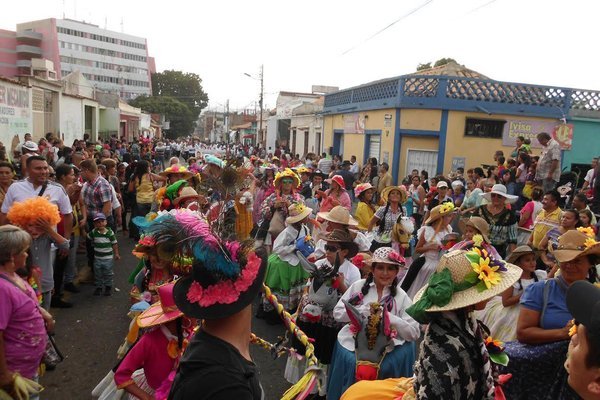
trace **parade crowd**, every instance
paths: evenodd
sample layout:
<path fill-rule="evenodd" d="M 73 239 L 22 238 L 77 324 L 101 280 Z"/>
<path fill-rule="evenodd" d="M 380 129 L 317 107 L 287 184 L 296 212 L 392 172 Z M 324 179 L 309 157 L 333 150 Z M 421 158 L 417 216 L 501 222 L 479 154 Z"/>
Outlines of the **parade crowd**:
<path fill-rule="evenodd" d="M 122 327 L 123 345 L 115 350 L 120 361 L 92 391 L 94 399 L 264 399 L 259 369 L 253 362 L 248 348 L 253 342 L 288 360 L 283 374 L 292 387 L 281 398 L 374 399 L 600 399 L 600 294 L 598 270 L 600 251 L 596 213 L 600 212 L 600 165 L 595 158 L 581 185 L 571 174 L 561 174 L 559 144 L 546 133 L 537 134 L 541 155 L 521 136 L 511 154 L 491 153 L 489 165 L 463 167 L 445 174 L 415 170 L 395 184 L 389 164 L 370 157 L 362 166 L 353 155 L 347 160 L 331 154 L 291 154 L 285 146 L 269 149 L 247 144 L 205 144 L 196 139 L 123 141 L 114 136 L 95 143 L 87 136 L 68 147 L 50 133 L 36 144 L 29 135 L 12 151 L 0 148 L 0 388 L 15 398 L 40 398 L 38 377 L 61 362 L 52 335 L 56 323 L 51 308 L 71 308 L 63 292 L 78 293 L 80 284 L 94 284 L 94 297 L 114 293 L 113 270 L 121 257 L 118 237 L 134 239 L 137 265 L 125 266 L 130 273 L 131 325 Z M 282 341 L 273 345 L 254 335 L 250 326 L 254 315 L 282 332 Z"/>

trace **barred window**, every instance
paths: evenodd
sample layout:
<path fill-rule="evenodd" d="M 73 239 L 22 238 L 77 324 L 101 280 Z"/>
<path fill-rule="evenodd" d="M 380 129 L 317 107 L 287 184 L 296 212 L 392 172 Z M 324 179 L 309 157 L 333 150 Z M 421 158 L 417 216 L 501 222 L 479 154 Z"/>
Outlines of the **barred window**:
<path fill-rule="evenodd" d="M 502 135 L 506 121 L 504 120 L 478 119 L 470 118 L 466 118 L 465 131 L 464 135 L 469 137 L 492 138 L 502 138 Z"/>

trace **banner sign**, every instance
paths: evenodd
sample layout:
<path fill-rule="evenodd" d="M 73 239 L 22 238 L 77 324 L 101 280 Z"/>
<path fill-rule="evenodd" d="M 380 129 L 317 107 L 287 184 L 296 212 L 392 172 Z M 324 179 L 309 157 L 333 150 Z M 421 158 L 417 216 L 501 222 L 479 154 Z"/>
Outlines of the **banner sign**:
<path fill-rule="evenodd" d="M 364 134 L 365 128 L 365 118 L 357 113 L 343 115 L 344 129 L 344 133 L 353 133 Z"/>
<path fill-rule="evenodd" d="M 31 133 L 32 129 L 31 93 L 29 88 L 18 85 L 0 81 L 0 139 L 5 145 L 10 146 L 13 136 L 18 134 Z"/>
<path fill-rule="evenodd" d="M 505 124 L 502 138 L 503 140 L 503 146 L 516 147 L 516 137 L 522 136 L 531 140 L 531 146 L 534 148 L 540 148 L 542 147 L 537 140 L 537 133 L 545 132 L 551 135 L 554 131 L 556 126 L 556 122 L 550 121 L 518 120 L 507 120 L 506 124 Z"/>

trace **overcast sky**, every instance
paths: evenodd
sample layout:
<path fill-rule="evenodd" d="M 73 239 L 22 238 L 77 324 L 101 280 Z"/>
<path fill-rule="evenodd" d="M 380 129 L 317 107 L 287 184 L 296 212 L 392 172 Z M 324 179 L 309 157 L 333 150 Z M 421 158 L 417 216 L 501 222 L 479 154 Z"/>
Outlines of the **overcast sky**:
<path fill-rule="evenodd" d="M 244 71 L 258 77 L 259 66 L 264 63 L 265 106 L 274 107 L 277 92 L 282 90 L 310 92 L 312 84 L 346 87 L 413 72 L 418 64 L 449 56 L 492 79 L 600 90 L 599 53 L 597 45 L 600 3 L 594 0 L 578 1 L 552 0 L 399 0 L 392 1 L 308 0 L 300 2 L 265 0 L 214 1 L 96 0 L 22 0 L 9 7 L 3 7 L 0 28 L 14 30 L 16 23 L 53 17 L 84 20 L 109 29 L 147 38 L 150 55 L 155 57 L 158 71 L 173 69 L 200 74 L 212 108 L 222 108 L 228 98 L 232 109 L 251 107 L 258 101 L 259 83 L 243 75 Z"/>

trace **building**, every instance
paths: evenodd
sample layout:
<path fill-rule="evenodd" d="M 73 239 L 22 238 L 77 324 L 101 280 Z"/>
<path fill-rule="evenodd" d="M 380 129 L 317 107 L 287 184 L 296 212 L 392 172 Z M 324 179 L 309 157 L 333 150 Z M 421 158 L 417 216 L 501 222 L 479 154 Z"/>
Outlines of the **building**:
<path fill-rule="evenodd" d="M 33 129 L 32 100 L 31 87 L 18 81 L 6 78 L 0 77 L 0 140 L 10 151 L 10 156 L 18 143 L 22 141 L 25 133 L 30 133 Z M 15 135 L 17 139 L 15 143 Z"/>
<path fill-rule="evenodd" d="M 56 79 L 60 79 L 78 69 L 94 88 L 115 93 L 128 100 L 143 94 L 151 95 L 151 73 L 155 71 L 155 62 L 148 54 L 147 39 L 104 29 L 92 24 L 68 19 L 50 19 L 19 23 L 15 32 L 0 29 L 0 75 L 11 77 L 26 75 L 33 75 L 32 59 L 45 59 L 52 62 L 56 70 Z"/>
<path fill-rule="evenodd" d="M 560 142 L 563 149 L 562 169 L 570 168 L 571 164 L 582 163 L 589 164 L 593 152 L 600 153 L 599 146 L 589 146 L 589 143 L 600 143 L 600 91 L 585 90 L 496 81 L 460 66 L 450 64 L 446 67 L 380 80 L 326 95 L 323 109 L 324 147 L 331 154 L 341 154 L 345 160 L 354 154 L 364 162 L 370 157 L 389 163 L 395 182 L 399 181 L 413 169 L 426 170 L 430 173 L 447 173 L 459 167 L 473 167 L 491 163 L 494 151 L 502 149 L 508 156 L 514 148 L 515 138 L 521 135 L 532 139 L 534 153 L 539 153 L 539 146 L 535 136 L 542 131 L 550 133 Z"/>
<path fill-rule="evenodd" d="M 304 102 L 292 109 L 290 128 L 291 135 L 290 140 L 290 150 L 293 155 L 299 154 L 302 159 L 309 153 L 321 154 L 322 132 L 322 117 L 321 113 L 323 109 L 323 96 L 321 96 L 317 102 Z"/>

